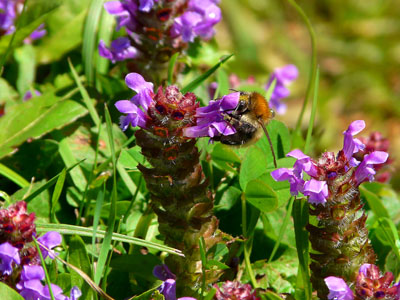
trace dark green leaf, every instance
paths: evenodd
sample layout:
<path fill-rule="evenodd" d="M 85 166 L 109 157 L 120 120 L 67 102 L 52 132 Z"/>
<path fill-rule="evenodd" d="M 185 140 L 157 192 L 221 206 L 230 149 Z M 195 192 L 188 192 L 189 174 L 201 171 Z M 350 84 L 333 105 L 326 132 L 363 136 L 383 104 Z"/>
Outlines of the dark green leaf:
<path fill-rule="evenodd" d="M 259 177 L 267 171 L 267 162 L 265 153 L 258 147 L 254 146 L 248 148 L 244 156 L 243 161 L 241 167 L 239 178 L 240 185 L 243 191 L 245 189 L 248 182 Z"/>
<path fill-rule="evenodd" d="M 276 193 L 264 182 L 260 180 L 251 180 L 247 185 L 245 191 L 245 196 L 247 201 L 251 204 L 257 208 L 262 212 L 269 212 L 275 210 L 278 206 L 278 199 Z"/>

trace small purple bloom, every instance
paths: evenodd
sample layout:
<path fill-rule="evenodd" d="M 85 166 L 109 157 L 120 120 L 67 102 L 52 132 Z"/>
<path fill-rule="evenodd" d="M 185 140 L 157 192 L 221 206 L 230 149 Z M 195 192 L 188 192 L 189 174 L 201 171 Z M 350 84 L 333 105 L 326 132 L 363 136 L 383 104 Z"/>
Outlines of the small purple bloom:
<path fill-rule="evenodd" d="M 211 38 L 215 33 L 213 26 L 218 23 L 221 19 L 221 11 L 219 7 L 213 1 L 207 0 L 190 0 L 189 2 L 187 11 L 179 17 L 175 18 L 174 23 L 171 29 L 171 36 L 174 38 L 180 36 L 184 42 L 193 42 L 196 37 L 199 36 L 207 40 Z"/>
<path fill-rule="evenodd" d="M 362 131 L 365 127 L 365 122 L 362 120 L 356 120 L 358 121 L 353 121 L 349 126 L 347 130 L 343 132 L 344 136 L 343 150 L 344 154 L 349 161 L 351 162 L 351 166 L 353 166 L 357 165 L 357 161 L 356 163 L 352 158 L 353 154 L 365 148 L 365 145 L 358 139 L 352 137 Z"/>
<path fill-rule="evenodd" d="M 153 275 L 159 279 L 164 281 L 168 279 L 176 279 L 176 277 L 169 269 L 167 265 L 163 264 L 164 265 L 158 265 L 154 267 L 153 271 Z"/>
<path fill-rule="evenodd" d="M 329 290 L 328 299 L 331 300 L 353 300 L 354 296 L 352 291 L 348 286 L 345 281 L 341 278 L 336 277 L 332 276 L 330 276 L 324 279 L 324 280 Z"/>
<path fill-rule="evenodd" d="M 26 299 L 43 299 L 43 285 L 41 281 L 45 279 L 45 274 L 43 269 L 41 266 L 33 265 L 29 266 L 25 265 L 21 273 L 21 278 L 20 282 L 16 286 L 19 291 L 20 289 L 20 294 Z"/>
<path fill-rule="evenodd" d="M 355 172 L 355 177 L 357 184 L 360 184 L 366 180 L 372 181 L 376 172 L 373 166 L 376 165 L 385 163 L 388 158 L 389 154 L 387 152 L 381 151 L 375 151 L 371 153 L 364 156 L 363 160 L 358 166 Z"/>
<path fill-rule="evenodd" d="M 139 53 L 137 49 L 131 45 L 129 38 L 124 37 L 120 37 L 113 41 L 110 48 L 106 47 L 104 41 L 101 40 L 99 44 L 99 55 L 110 60 L 114 63 L 117 61 L 120 61 L 128 59 L 133 59 L 138 57 Z"/>
<path fill-rule="evenodd" d="M 14 23 L 16 16 L 15 5 L 15 1 L 13 0 L 0 0 L 0 30 L 5 32 L 6 35 L 11 33 L 14 32 L 15 28 Z"/>
<path fill-rule="evenodd" d="M 126 114 L 128 115 L 120 117 L 120 126 L 122 130 L 126 130 L 130 124 L 134 127 L 139 126 L 142 128 L 146 127 L 147 114 L 146 113 L 149 106 L 152 101 L 153 93 L 153 84 L 150 82 L 146 82 L 144 78 L 140 74 L 136 73 L 131 73 L 126 76 L 125 81 L 128 87 L 135 91 L 137 94 L 130 99 L 132 100 L 120 100 L 115 103 L 116 108 L 122 113 Z"/>
<path fill-rule="evenodd" d="M 168 279 L 164 281 L 159 289 L 160 293 L 164 295 L 165 300 L 176 300 L 176 281 L 173 279 Z"/>
<path fill-rule="evenodd" d="M 309 175 L 314 177 L 318 175 L 318 171 L 317 168 L 313 162 L 312 162 L 310 157 L 304 154 L 301 150 L 297 149 L 295 149 L 287 154 L 286 156 L 292 157 L 297 159 L 297 160 L 294 165 L 294 173 L 299 175 L 300 176 L 301 172 L 303 171 Z"/>
<path fill-rule="evenodd" d="M 34 97 L 35 96 L 39 96 L 42 94 L 38 91 L 36 90 L 32 91 L 34 92 L 33 94 L 31 90 L 29 90 L 24 94 L 23 101 L 26 101 Z"/>
<path fill-rule="evenodd" d="M 236 131 L 225 119 L 227 112 L 234 110 L 237 106 L 239 102 L 240 92 L 236 92 L 224 96 L 219 100 L 214 101 L 210 101 L 208 106 L 202 107 L 196 109 L 196 114 L 197 122 L 195 126 L 184 128 L 183 133 L 186 137 L 194 138 L 195 137 L 201 137 L 208 136 L 212 138 L 216 136 L 225 135 L 230 135 L 235 133 Z"/>
<path fill-rule="evenodd" d="M 270 98 L 269 103 L 270 107 L 274 109 L 278 114 L 284 114 L 287 108 L 285 104 L 281 102 L 281 99 L 289 96 L 290 92 L 287 88 L 288 85 L 298 77 L 298 68 L 294 65 L 287 65 L 280 68 L 275 69 L 269 79 L 265 88 L 267 91 L 275 79 L 275 86 Z"/>
<path fill-rule="evenodd" d="M 295 174 L 293 168 L 290 169 L 286 168 L 279 168 L 281 169 L 274 170 L 271 174 L 272 178 L 276 181 L 284 181 L 288 180 L 290 184 L 290 192 L 292 196 L 297 196 L 299 192 L 303 194 L 304 188 L 304 181 L 302 178 L 302 174 Z"/>
<path fill-rule="evenodd" d="M 81 295 L 82 297 L 82 292 L 80 290 L 77 286 L 75 286 L 71 288 L 70 295 L 70 300 L 77 300 Z"/>
<path fill-rule="evenodd" d="M 158 2 L 158 0 L 139 0 L 139 10 L 143 12 L 148 12 L 153 8 L 154 4 L 154 2 Z"/>
<path fill-rule="evenodd" d="M 308 198 L 309 203 L 316 205 L 319 204 L 325 205 L 326 201 L 326 199 L 328 196 L 328 186 L 326 182 L 324 181 L 320 181 L 313 179 L 310 180 L 305 182 L 304 186 L 304 190 L 303 194 L 306 196 L 309 196 L 309 200 Z"/>
<path fill-rule="evenodd" d="M 5 275 L 9 275 L 12 273 L 13 267 L 13 262 L 19 265 L 20 263 L 20 258 L 18 248 L 14 247 L 10 244 L 7 242 L 0 244 L 0 272 L 1 272 Z"/>
<path fill-rule="evenodd" d="M 29 44 L 31 43 L 35 40 L 42 38 L 43 36 L 47 34 L 47 30 L 45 29 L 44 28 L 44 24 L 41 24 L 37 29 L 32 32 L 30 36 L 23 40 L 25 44 Z"/>
<path fill-rule="evenodd" d="M 134 1 L 130 0 L 122 1 L 110 1 L 105 3 L 104 6 L 105 10 L 110 14 L 116 16 L 117 20 L 117 25 L 116 30 L 118 31 L 121 27 L 125 27 L 131 32 L 135 30 L 137 25 L 135 19 L 138 9 L 137 5 Z"/>
<path fill-rule="evenodd" d="M 371 264 L 370 264 L 366 263 L 368 264 L 363 264 L 359 269 L 359 273 L 363 273 L 365 276 L 369 276 L 367 274 L 367 270 L 373 265 Z"/>
<path fill-rule="evenodd" d="M 46 258 L 48 256 L 53 259 L 56 255 L 53 250 L 52 252 L 51 250 L 55 247 L 61 244 L 62 240 L 62 239 L 61 235 L 57 232 L 53 231 L 49 231 L 42 236 L 37 239 L 40 244 L 44 245 L 47 249 L 43 248 L 45 247 L 40 247 L 41 253 L 42 251 L 43 258 Z M 50 251 L 47 250 L 48 248 Z"/>

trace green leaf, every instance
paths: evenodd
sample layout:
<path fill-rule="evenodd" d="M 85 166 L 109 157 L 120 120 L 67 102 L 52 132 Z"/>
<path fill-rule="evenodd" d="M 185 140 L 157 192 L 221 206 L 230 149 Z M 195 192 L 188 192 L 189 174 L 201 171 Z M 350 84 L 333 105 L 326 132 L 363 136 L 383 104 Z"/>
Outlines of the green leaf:
<path fill-rule="evenodd" d="M 69 245 L 69 255 L 68 262 L 78 268 L 89 276 L 91 276 L 91 264 L 86 250 L 86 246 L 81 237 L 77 235 L 75 235 L 70 238 L 68 245 Z M 71 272 L 71 285 L 76 286 L 81 290 L 83 295 L 80 299 L 84 300 L 85 299 L 92 299 L 92 291 L 89 286 L 80 275 L 75 272 Z"/>
<path fill-rule="evenodd" d="M 88 112 L 83 106 L 76 102 L 71 100 L 62 100 L 53 94 L 45 94 L 41 96 L 32 98 L 31 100 L 12 107 L 0 120 L 0 150 L 0 158 L 8 154 L 13 151 L 15 147 L 29 139 L 36 139 L 53 130 L 65 126 Z"/>
<path fill-rule="evenodd" d="M 245 190 L 248 182 L 255 179 L 259 177 L 267 171 L 267 162 L 265 158 L 265 154 L 259 147 L 253 146 L 248 148 L 244 156 L 243 161 L 241 167 L 239 178 L 239 182 L 242 190 Z"/>
<path fill-rule="evenodd" d="M 388 243 L 391 247 L 393 252 L 396 256 L 399 262 L 400 260 L 400 241 L 398 232 L 395 225 L 391 219 L 384 217 L 378 219 L 379 226 L 377 229 L 377 233 L 381 230 L 382 234 L 377 236 L 384 242 Z"/>
<path fill-rule="evenodd" d="M 195 79 L 187 85 L 182 89 L 181 90 L 182 94 L 193 91 L 196 87 L 197 87 L 215 72 L 219 67 L 233 56 L 233 54 L 221 58 L 221 61 L 215 65 L 210 69 Z"/>
<path fill-rule="evenodd" d="M 290 151 L 291 147 L 291 137 L 288 128 L 282 122 L 275 120 L 271 120 L 267 126 L 267 130 L 270 136 L 274 151 L 277 159 L 284 158 L 286 154 Z M 267 138 L 264 134 L 262 137 L 256 144 L 266 155 L 264 159 L 268 162 L 268 165 L 273 166 L 273 157 L 271 152 L 269 143 Z"/>
<path fill-rule="evenodd" d="M 312 108 L 309 122 L 306 139 L 304 147 L 304 153 L 308 153 L 309 151 L 314 123 L 317 107 L 318 101 L 318 97 L 319 77 L 319 68 L 317 67 L 316 71 L 315 80 L 313 84 L 314 92 L 312 106 Z"/>
<path fill-rule="evenodd" d="M 217 80 L 218 86 L 214 96 L 214 98 L 221 97 L 229 93 L 229 90 L 230 86 L 228 74 L 221 68 L 217 71 Z"/>
<path fill-rule="evenodd" d="M 262 212 L 269 212 L 275 210 L 278 206 L 278 199 L 276 194 L 273 189 L 264 182 L 260 180 L 251 180 L 247 185 L 245 191 L 245 196 L 247 201 L 251 204 L 257 208 Z"/>
<path fill-rule="evenodd" d="M 144 279 L 148 281 L 154 282 L 156 278 L 154 276 L 152 272 L 153 268 L 157 265 L 161 265 L 161 260 L 156 256 L 152 254 L 148 253 L 149 254 L 144 255 L 139 252 L 138 253 L 127 255 L 121 255 L 116 257 L 112 259 L 110 265 L 113 269 L 117 269 L 119 271 L 128 272 L 133 273 L 135 277 L 139 277 Z"/>
<path fill-rule="evenodd" d="M 299 271 L 298 282 L 302 283 L 295 288 L 300 289 L 304 289 L 305 296 L 307 300 L 310 300 L 312 291 L 310 279 L 309 268 L 309 251 L 308 253 L 309 246 L 308 233 L 305 228 L 308 223 L 309 218 L 308 211 L 308 202 L 304 199 L 295 199 L 293 209 L 293 217 L 295 230 L 296 246 L 297 251 L 298 255 L 299 265 Z"/>
<path fill-rule="evenodd" d="M 179 55 L 179 52 L 176 52 L 171 58 L 169 62 L 168 69 L 168 81 L 167 79 L 168 85 L 172 85 L 173 83 L 173 76 L 175 64 L 177 59 Z"/>
<path fill-rule="evenodd" d="M 4 283 L 2 282 L 0 282 L 0 294 L 3 299 L 12 300 L 24 300 L 24 299 L 20 294 L 10 287 Z"/>
<path fill-rule="evenodd" d="M 369 206 L 377 217 L 380 218 L 390 218 L 388 211 L 386 209 L 382 203 L 380 198 L 373 192 L 372 192 L 365 187 L 365 185 L 361 185 L 359 188 L 361 193 L 361 196 L 366 199 Z"/>
<path fill-rule="evenodd" d="M 17 88 L 20 94 L 20 95 L 24 95 L 31 87 L 34 82 L 35 77 L 36 65 L 35 52 L 34 47 L 30 44 L 26 44 L 21 47 L 15 50 L 14 55 L 15 59 L 18 64 L 18 69 Z"/>

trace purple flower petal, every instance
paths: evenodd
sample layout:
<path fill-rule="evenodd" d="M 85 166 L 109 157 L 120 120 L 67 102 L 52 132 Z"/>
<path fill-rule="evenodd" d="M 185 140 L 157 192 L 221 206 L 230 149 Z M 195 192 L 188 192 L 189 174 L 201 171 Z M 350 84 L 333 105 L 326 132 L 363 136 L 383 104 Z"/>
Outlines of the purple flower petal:
<path fill-rule="evenodd" d="M 365 154 L 363 161 L 360 163 L 355 172 L 355 177 L 357 184 L 360 184 L 366 180 L 372 181 L 374 179 L 373 174 L 374 176 L 376 172 L 373 167 L 374 165 L 383 164 L 387 160 L 389 155 L 387 152 L 381 151 L 375 151 L 371 153 L 366 155 Z"/>
<path fill-rule="evenodd" d="M 313 179 L 312 179 L 304 183 L 304 191 L 303 193 L 305 196 L 309 196 L 309 203 L 316 204 L 314 205 L 320 204 L 325 205 L 326 201 L 326 199 L 328 196 L 328 186 L 326 182 L 324 181 L 320 181 Z"/>
<path fill-rule="evenodd" d="M 300 193 L 298 192 L 303 193 L 304 185 L 304 180 L 302 179 L 301 174 L 296 174 L 294 173 L 294 169 L 280 168 L 281 169 L 274 170 L 271 174 L 272 178 L 277 181 L 284 181 L 288 180 L 290 184 L 290 189 L 291 195 L 296 196 Z"/>
<path fill-rule="evenodd" d="M 82 292 L 80 290 L 77 286 L 73 286 L 75 287 L 72 287 L 70 294 L 70 300 L 77 300 L 81 295 L 82 297 Z"/>
<path fill-rule="evenodd" d="M 135 104 L 138 106 L 142 106 L 144 109 L 144 111 L 147 111 L 148 107 L 152 101 L 153 88 L 153 84 L 150 82 L 146 82 L 145 80 L 140 74 L 136 73 L 130 73 L 125 77 L 125 81 L 128 87 L 133 90 L 137 93 L 131 100 Z"/>
<path fill-rule="evenodd" d="M 297 149 L 295 149 L 287 154 L 286 156 L 293 157 L 297 159 L 297 160 L 294 165 L 294 172 L 299 178 L 303 178 L 302 175 L 302 171 L 303 171 L 309 175 L 315 177 L 318 175 L 318 170 L 314 163 L 312 162 L 310 157 L 304 154 L 301 150 Z"/>
<path fill-rule="evenodd" d="M 368 264 L 363 264 L 359 269 L 359 273 L 363 273 L 365 276 L 369 276 L 367 274 L 367 270 L 373 265 L 371 264 L 370 264 L 366 263 Z"/>
<path fill-rule="evenodd" d="M 45 274 L 44 270 L 41 266 L 37 265 L 25 265 L 21 273 L 21 279 L 22 281 L 37 280 L 44 280 L 45 278 Z"/>
<path fill-rule="evenodd" d="M 39 96 L 42 94 L 39 91 L 35 90 L 34 91 L 34 95 L 31 90 L 29 90 L 24 94 L 23 99 L 23 101 L 26 101 L 34 97 L 35 96 Z"/>
<path fill-rule="evenodd" d="M 168 279 L 176 279 L 176 277 L 169 269 L 167 265 L 163 264 L 164 265 L 158 265 L 153 268 L 153 275 L 159 279 L 164 281 Z"/>
<path fill-rule="evenodd" d="M 30 299 L 38 300 L 36 299 L 44 300 L 44 296 L 43 291 L 44 286 L 40 280 L 31 280 L 27 281 L 22 281 L 16 285 L 17 289 L 20 290 L 20 295 L 25 299 L 27 299 L 32 300 Z"/>
<path fill-rule="evenodd" d="M 352 291 L 348 286 L 345 281 L 341 278 L 340 278 L 332 276 L 325 278 L 324 280 L 329 290 L 328 299 L 331 300 L 353 300 L 354 296 Z"/>
<path fill-rule="evenodd" d="M 140 0 L 139 3 L 140 3 L 139 8 L 140 11 L 144 12 L 148 12 L 152 9 L 154 5 L 154 1 L 158 2 L 157 1 L 159 0 Z"/>
<path fill-rule="evenodd" d="M 137 49 L 131 45 L 129 38 L 121 37 L 112 42 L 110 48 L 106 47 L 105 43 L 101 40 L 98 48 L 100 56 L 101 56 L 110 60 L 114 63 L 117 61 L 122 61 L 128 59 L 133 59 L 139 56 L 139 53 Z"/>
<path fill-rule="evenodd" d="M 365 127 L 365 121 L 361 120 L 356 120 L 358 121 L 353 121 L 349 126 L 347 130 L 343 132 L 344 136 L 343 150 L 344 154 L 349 161 L 351 161 L 351 159 L 354 153 L 358 152 L 360 150 L 364 149 L 365 146 L 357 139 L 356 139 L 352 137 L 362 131 Z"/>
<path fill-rule="evenodd" d="M 164 281 L 160 288 L 160 293 L 164 295 L 165 300 L 176 300 L 176 281 L 173 279 L 168 279 Z"/>
<path fill-rule="evenodd" d="M 0 245 L 0 272 L 1 272 L 6 275 L 10 275 L 12 273 L 13 269 L 13 263 L 20 265 L 20 259 L 19 252 L 18 248 L 14 247 L 10 244 L 11 243 L 6 242 Z"/>
<path fill-rule="evenodd" d="M 45 234 L 37 239 L 39 243 L 43 244 L 47 249 L 42 248 L 44 247 L 40 247 L 42 254 L 43 254 L 43 258 L 46 258 L 48 254 L 48 256 L 53 259 L 55 257 L 55 253 L 53 251 L 49 251 L 46 249 L 50 250 L 57 246 L 61 244 L 62 240 L 62 239 L 61 235 L 57 232 L 53 231 L 50 231 Z"/>

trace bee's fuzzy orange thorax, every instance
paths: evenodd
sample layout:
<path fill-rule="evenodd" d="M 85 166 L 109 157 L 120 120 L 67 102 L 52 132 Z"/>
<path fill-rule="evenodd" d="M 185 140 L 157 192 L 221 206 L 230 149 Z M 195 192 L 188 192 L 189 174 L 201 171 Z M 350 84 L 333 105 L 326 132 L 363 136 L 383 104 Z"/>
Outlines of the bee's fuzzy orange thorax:
<path fill-rule="evenodd" d="M 252 109 L 255 115 L 258 119 L 262 119 L 265 123 L 269 121 L 272 117 L 272 114 L 268 104 L 266 100 L 261 94 L 255 92 L 253 93 L 252 93 L 250 97 Z"/>

